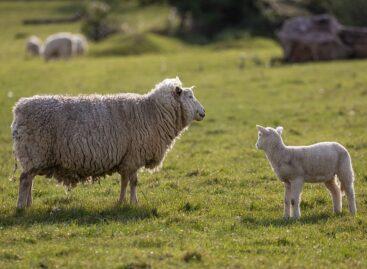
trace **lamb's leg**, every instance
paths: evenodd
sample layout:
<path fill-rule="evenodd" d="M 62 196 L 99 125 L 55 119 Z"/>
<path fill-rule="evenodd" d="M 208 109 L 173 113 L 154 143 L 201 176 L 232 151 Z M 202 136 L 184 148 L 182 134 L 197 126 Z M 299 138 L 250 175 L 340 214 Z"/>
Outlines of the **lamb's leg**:
<path fill-rule="evenodd" d="M 20 177 L 19 190 L 17 207 L 18 209 L 22 209 L 26 207 L 31 205 L 31 200 L 32 184 L 33 178 L 34 176 L 29 173 L 27 173 L 23 172 Z"/>
<path fill-rule="evenodd" d="M 284 184 L 285 189 L 284 204 L 284 217 L 285 219 L 289 219 L 291 216 L 291 185 L 289 181 L 285 181 Z"/>
<path fill-rule="evenodd" d="M 138 200 L 136 190 L 138 181 L 136 172 L 130 176 L 130 202 L 133 204 L 137 204 L 138 202 Z"/>
<path fill-rule="evenodd" d="M 291 181 L 291 202 L 293 213 L 293 218 L 298 219 L 299 219 L 301 215 L 300 208 L 301 194 L 304 182 L 303 178 L 296 178 L 295 180 Z"/>
<path fill-rule="evenodd" d="M 339 170 L 337 175 L 339 180 L 341 184 L 341 189 L 344 190 L 346 195 L 348 199 L 349 210 L 352 215 L 355 215 L 357 210 L 356 207 L 355 197 L 354 184 L 354 174 L 350 157 L 346 152 L 344 157 L 345 157 L 340 163 L 340 165 Z"/>
<path fill-rule="evenodd" d="M 121 183 L 120 196 L 118 202 L 120 204 L 125 203 L 126 201 L 126 191 L 129 180 L 130 179 L 126 176 L 122 174 L 121 175 Z"/>
<path fill-rule="evenodd" d="M 355 196 L 354 185 L 352 181 L 349 185 L 345 186 L 345 191 L 348 201 L 349 210 L 352 215 L 355 215 L 357 210 L 356 207 Z"/>
<path fill-rule="evenodd" d="M 335 178 L 333 179 L 325 182 L 325 185 L 329 191 L 332 197 L 333 203 L 333 209 L 334 213 L 341 213 L 342 211 L 342 198 L 341 191 L 337 183 Z"/>

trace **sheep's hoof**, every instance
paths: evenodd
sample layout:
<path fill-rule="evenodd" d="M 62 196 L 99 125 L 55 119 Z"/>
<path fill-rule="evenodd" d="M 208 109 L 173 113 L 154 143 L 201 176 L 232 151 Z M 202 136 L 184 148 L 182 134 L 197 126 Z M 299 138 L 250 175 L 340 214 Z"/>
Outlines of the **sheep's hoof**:
<path fill-rule="evenodd" d="M 25 213 L 26 209 L 25 207 L 19 208 L 21 207 L 17 207 L 15 211 L 16 215 L 23 215 L 21 214 Z"/>

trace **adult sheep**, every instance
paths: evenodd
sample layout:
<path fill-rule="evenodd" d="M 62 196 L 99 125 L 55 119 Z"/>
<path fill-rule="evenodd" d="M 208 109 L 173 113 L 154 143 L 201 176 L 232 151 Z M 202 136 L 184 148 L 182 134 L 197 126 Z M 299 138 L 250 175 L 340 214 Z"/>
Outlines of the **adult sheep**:
<path fill-rule="evenodd" d="M 116 172 L 121 175 L 121 189 L 119 203 L 125 202 L 126 185 L 130 182 L 131 194 L 131 203 L 137 203 L 136 187 L 137 183 L 137 172 L 140 168 L 155 169 L 159 168 L 163 161 L 166 154 L 172 147 L 176 139 L 194 120 L 201 121 L 205 115 L 205 110 L 193 94 L 192 88 L 183 88 L 180 79 L 166 79 L 158 84 L 149 93 L 142 95 L 129 93 L 112 95 L 91 95 L 74 97 L 66 96 L 37 96 L 19 99 L 13 110 L 14 118 L 12 125 L 13 147 L 15 156 L 22 168 L 19 187 L 18 208 L 30 207 L 32 200 L 31 195 L 33 178 L 37 175 L 43 175 L 56 178 L 59 182 L 69 186 L 74 186 L 78 183 Z"/>
<path fill-rule="evenodd" d="M 61 58 L 66 59 L 74 56 L 81 55 L 85 53 L 87 49 L 87 42 L 84 36 L 79 34 L 65 33 L 58 33 L 50 36 L 46 39 L 43 48 L 43 56 L 46 61 L 53 59 L 57 59 Z"/>
<path fill-rule="evenodd" d="M 28 38 L 26 44 L 26 53 L 31 56 L 37 56 L 41 54 L 42 42 L 37 36 L 32 36 Z"/>

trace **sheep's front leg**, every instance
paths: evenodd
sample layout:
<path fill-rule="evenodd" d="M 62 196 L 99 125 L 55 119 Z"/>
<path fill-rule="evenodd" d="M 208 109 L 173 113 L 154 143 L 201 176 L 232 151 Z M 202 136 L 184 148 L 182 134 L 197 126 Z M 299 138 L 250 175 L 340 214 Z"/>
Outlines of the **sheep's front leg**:
<path fill-rule="evenodd" d="M 120 204 L 127 202 L 126 201 L 126 189 L 129 181 L 129 177 L 128 177 L 123 174 L 121 174 L 121 183 L 120 196 L 118 202 Z"/>
<path fill-rule="evenodd" d="M 291 185 L 289 181 L 285 181 L 284 184 L 285 189 L 284 202 L 284 217 L 285 219 L 289 219 L 291 216 Z"/>
<path fill-rule="evenodd" d="M 299 219 L 301 215 L 300 208 L 301 194 L 304 182 L 303 178 L 299 177 L 292 181 L 291 182 L 291 202 L 293 213 L 293 218 L 298 219 Z"/>
<path fill-rule="evenodd" d="M 25 206 L 29 207 L 31 205 L 31 201 L 32 183 L 34 176 L 34 175 L 27 173 L 25 173 L 23 172 L 20 177 L 19 190 L 17 207 L 20 209 L 27 207 Z"/>
<path fill-rule="evenodd" d="M 137 204 L 138 202 L 138 200 L 136 191 L 138 180 L 136 171 L 134 174 L 131 174 L 130 179 L 130 202 L 133 204 Z"/>

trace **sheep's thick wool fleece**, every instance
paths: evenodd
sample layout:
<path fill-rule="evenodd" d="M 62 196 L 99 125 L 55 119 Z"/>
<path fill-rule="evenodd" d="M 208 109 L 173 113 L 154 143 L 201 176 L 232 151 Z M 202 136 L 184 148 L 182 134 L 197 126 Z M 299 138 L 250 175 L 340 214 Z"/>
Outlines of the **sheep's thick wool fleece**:
<path fill-rule="evenodd" d="M 177 102 L 173 103 L 163 99 L 164 95 L 156 92 L 165 90 L 165 85 L 157 85 L 156 89 L 146 95 L 130 94 L 77 96 L 79 97 L 57 96 L 37 96 L 21 99 L 14 108 L 14 120 L 12 126 L 15 156 L 22 166 L 23 171 L 53 177 L 67 185 L 74 185 L 78 182 L 117 172 L 126 172 L 135 171 L 142 167 L 153 169 L 159 167 L 168 149 L 172 147 L 176 137 L 183 131 L 188 124 L 182 106 Z"/>

